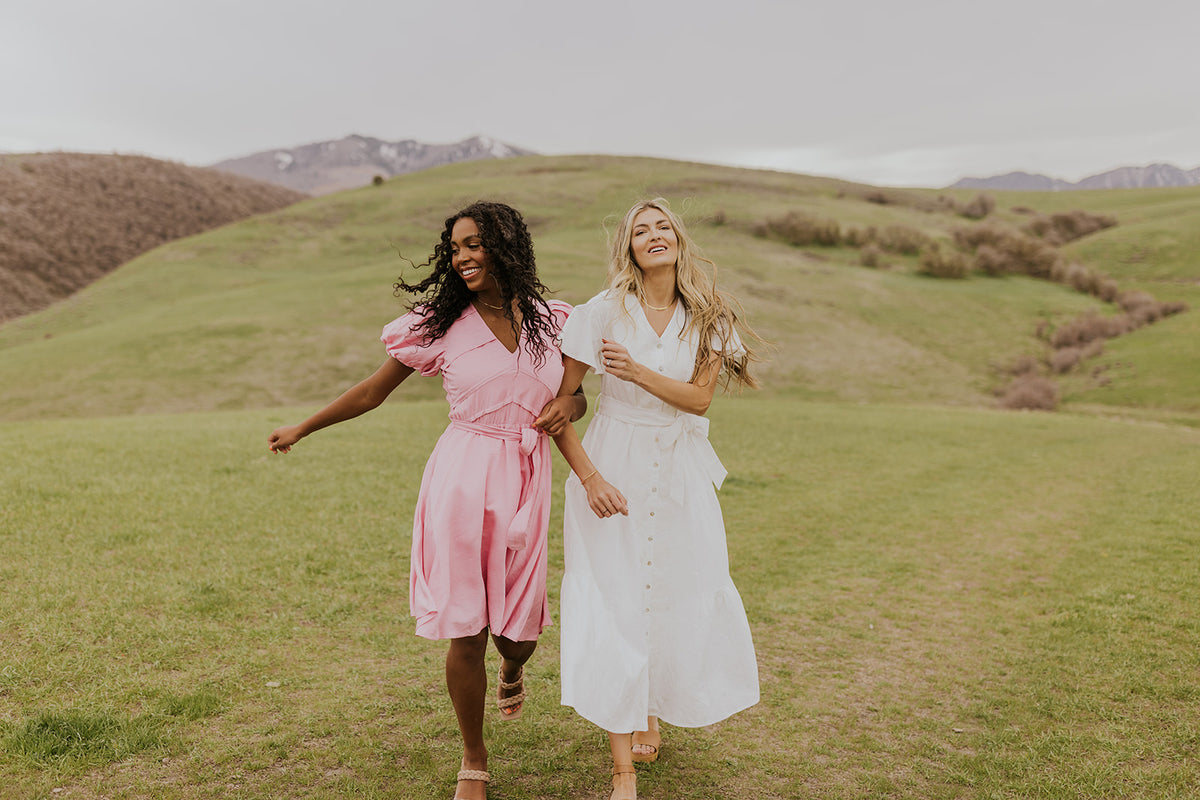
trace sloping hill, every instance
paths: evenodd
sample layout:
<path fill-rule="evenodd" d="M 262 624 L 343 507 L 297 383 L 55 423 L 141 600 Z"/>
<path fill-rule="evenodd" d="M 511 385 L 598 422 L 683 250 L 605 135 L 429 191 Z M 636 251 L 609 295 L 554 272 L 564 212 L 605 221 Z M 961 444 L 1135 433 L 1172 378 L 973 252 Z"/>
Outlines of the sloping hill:
<path fill-rule="evenodd" d="M 300 193 L 221 172 L 136 156 L 59 153 L 0 156 L 0 321 L 34 311 L 67 296 L 135 256 L 161 244 L 294 203 L 305 196 Z"/>
<path fill-rule="evenodd" d="M 448 166 L 312 201 L 163 247 L 141 257 L 64 303 L 0 328 L 0 414 L 7 418 L 112 414 L 322 403 L 372 370 L 386 357 L 377 341 L 381 325 L 403 311 L 390 286 L 405 265 L 395 251 L 419 263 L 425 259 L 446 215 L 476 198 L 500 199 L 520 207 L 532 226 L 543 280 L 569 302 L 581 302 L 600 288 L 605 272 L 605 229 L 633 200 L 665 195 L 689 223 L 696 238 L 720 267 L 722 284 L 744 299 L 751 321 L 778 347 L 764 370 L 768 394 L 835 401 L 992 406 L 1006 366 L 1023 355 L 1044 360 L 1047 344 L 1038 334 L 1087 313 L 1114 314 L 1112 304 L 1062 285 L 1015 275 L 942 280 L 925 275 L 918 255 L 884 251 L 875 268 L 862 266 L 865 247 L 846 243 L 873 227 L 880 238 L 898 229 L 953 249 L 953 231 L 966 226 L 1027 224 L 1031 207 L 1046 212 L 1079 206 L 1117 215 L 1118 225 L 1061 247 L 1061 251 L 1156 297 L 1200 305 L 1195 276 L 1182 262 L 1170 282 L 1136 277 L 1112 254 L 1179 232 L 1180 223 L 1200 215 L 1200 190 L 1149 190 L 1136 200 L 1119 193 L 1072 193 L 1070 207 L 1062 194 L 997 195 L 996 210 L 981 223 L 958 214 L 972 193 L 883 190 L 827 179 L 649 159 L 594 157 L 529 157 Z M 1115 387 L 1159 385 L 1127 403 L 1185 417 L 1200 414 L 1200 392 L 1191 392 L 1188 375 L 1200 375 L 1200 355 L 1181 347 L 1175 359 L 1122 378 L 1094 374 L 1098 360 L 1065 377 L 1064 400 L 1095 405 L 1109 402 Z M 1184 313 L 1112 341 L 1133 348 L 1119 360 L 1150 366 L 1150 340 L 1200 341 L 1199 314 Z M 765 223 L 791 212 L 836 221 L 844 234 L 837 244 L 794 246 L 762 231 Z M 411 397 L 440 397 L 437 381 L 418 381 L 402 390 Z"/>

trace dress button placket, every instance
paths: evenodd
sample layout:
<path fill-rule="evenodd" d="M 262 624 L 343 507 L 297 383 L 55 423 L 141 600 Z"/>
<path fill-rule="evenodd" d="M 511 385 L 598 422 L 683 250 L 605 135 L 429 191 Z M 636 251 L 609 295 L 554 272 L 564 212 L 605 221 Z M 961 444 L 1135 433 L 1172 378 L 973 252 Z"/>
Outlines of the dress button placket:
<path fill-rule="evenodd" d="M 649 614 L 651 610 L 651 594 L 654 581 L 652 576 L 654 540 L 658 492 L 658 487 L 660 480 L 660 455 L 656 452 L 653 459 L 650 479 L 651 489 L 651 495 L 648 501 L 648 514 L 645 520 L 645 540 L 643 546 L 645 557 L 646 579 L 644 584 L 646 601 L 644 605 L 644 613 Z M 659 447 L 660 438 L 657 434 L 654 438 L 655 450 Z M 650 627 L 647 625 L 647 635 Z"/>

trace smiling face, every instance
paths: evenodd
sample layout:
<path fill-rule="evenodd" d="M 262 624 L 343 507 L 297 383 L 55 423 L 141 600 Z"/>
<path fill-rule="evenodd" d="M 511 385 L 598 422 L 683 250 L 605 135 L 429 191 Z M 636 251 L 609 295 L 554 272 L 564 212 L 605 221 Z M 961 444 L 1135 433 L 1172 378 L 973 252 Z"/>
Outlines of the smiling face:
<path fill-rule="evenodd" d="M 630 252 L 634 261 L 643 272 L 658 268 L 673 268 L 678 260 L 679 250 L 678 236 L 667 215 L 659 209 L 649 206 L 637 214 L 634 218 L 631 231 Z"/>
<path fill-rule="evenodd" d="M 477 292 L 494 288 L 496 284 L 491 273 L 491 261 L 485 249 L 475 220 L 469 217 L 462 217 L 454 223 L 451 233 L 451 266 L 460 276 L 470 291 Z"/>

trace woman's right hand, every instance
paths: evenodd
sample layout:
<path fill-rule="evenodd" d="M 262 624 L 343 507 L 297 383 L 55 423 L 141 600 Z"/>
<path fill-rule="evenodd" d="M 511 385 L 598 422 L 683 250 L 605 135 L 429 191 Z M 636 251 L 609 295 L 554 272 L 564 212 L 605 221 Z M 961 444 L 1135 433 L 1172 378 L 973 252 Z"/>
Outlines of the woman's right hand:
<path fill-rule="evenodd" d="M 270 435 L 268 440 L 270 452 L 277 453 L 288 453 L 293 445 L 301 439 L 302 435 L 300 431 L 300 426 L 284 426 L 274 430 Z"/>
<path fill-rule="evenodd" d="M 618 490 L 600 476 L 596 475 L 588 480 L 584 485 L 587 495 L 589 505 L 595 514 L 600 518 L 606 518 L 618 513 L 628 516 L 628 507 L 626 499 Z"/>

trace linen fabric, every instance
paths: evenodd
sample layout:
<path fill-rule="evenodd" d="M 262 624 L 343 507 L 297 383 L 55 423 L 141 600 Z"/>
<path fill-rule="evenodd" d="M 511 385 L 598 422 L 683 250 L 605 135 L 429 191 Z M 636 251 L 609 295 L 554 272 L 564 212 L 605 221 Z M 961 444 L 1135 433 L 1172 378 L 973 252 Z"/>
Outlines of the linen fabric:
<path fill-rule="evenodd" d="M 557 339 L 547 342 L 544 363 L 539 367 L 521 342 L 513 354 L 499 342 L 474 307 L 469 305 L 441 338 L 425 346 L 420 333 L 411 329 L 424 318 L 419 308 L 385 325 L 381 338 L 389 355 L 426 376 L 440 375 L 449 405 L 449 423 L 426 463 L 414 515 L 409 600 L 418 635 L 432 640 L 473 636 L 488 626 L 492 633 L 516 641 L 535 640 L 550 620 L 546 587 L 551 461 L 548 437 L 530 425 L 557 392 L 564 372 Z M 559 331 L 571 311 L 569 304 L 550 300 L 554 328 Z"/>
<path fill-rule="evenodd" d="M 758 702 L 759 690 L 755 652 L 742 600 L 730 576 L 723 518 L 716 491 L 726 474 L 707 438 L 708 419 L 679 411 L 631 383 L 606 374 L 599 354 L 602 338 L 624 345 L 636 361 L 678 381 L 690 381 L 697 347 L 696 334 L 680 338 L 687 318 L 680 302 L 661 338 L 655 333 L 634 296 L 618 297 L 606 291 L 574 309 L 563 330 L 562 352 L 603 374 L 596 411 L 582 442 L 595 467 L 627 498 L 629 514 L 600 519 L 588 507 L 585 490 L 573 473 L 567 480 L 564 516 L 565 569 L 561 597 L 561 648 L 562 702 L 607 731 L 621 733 L 644 729 L 650 714 L 677 726 L 696 727 L 712 724 Z"/>

